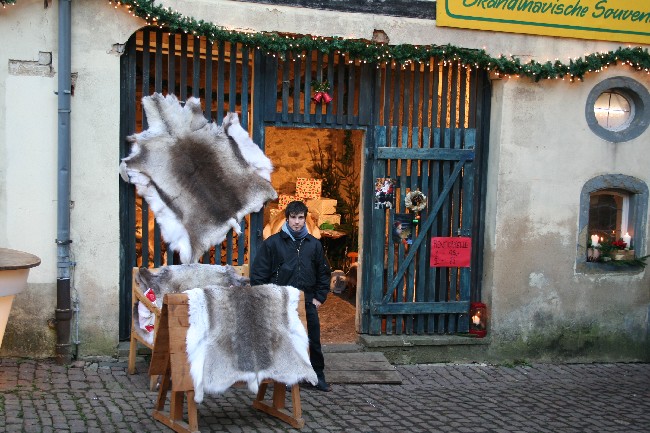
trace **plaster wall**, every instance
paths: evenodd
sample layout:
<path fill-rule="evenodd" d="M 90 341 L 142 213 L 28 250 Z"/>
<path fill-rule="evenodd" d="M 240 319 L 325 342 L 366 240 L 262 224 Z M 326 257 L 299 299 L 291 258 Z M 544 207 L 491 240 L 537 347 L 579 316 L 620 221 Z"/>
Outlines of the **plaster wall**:
<path fill-rule="evenodd" d="M 608 359 L 643 359 L 647 354 L 648 313 L 650 281 L 646 271 L 638 271 L 591 274 L 576 271 L 576 246 L 586 240 L 578 238 L 578 220 L 581 189 L 588 180 L 599 175 L 619 173 L 635 177 L 648 184 L 650 160 L 646 151 L 650 130 L 633 140 L 615 144 L 599 138 L 588 127 L 584 113 L 588 94 L 597 83 L 609 77 L 627 76 L 650 88 L 650 79 L 625 65 L 587 76 L 582 84 L 559 80 L 547 80 L 537 83 L 515 78 L 494 81 L 492 107 L 485 262 L 484 296 L 491 308 L 491 351 L 535 358 Z"/>
<path fill-rule="evenodd" d="M 55 332 L 47 326 L 56 308 L 57 251 L 55 241 L 57 237 L 57 126 L 58 8 L 54 5 L 44 10 L 42 1 L 25 0 L 0 11 L 0 33 L 5 38 L 0 56 L 0 64 L 9 66 L 10 60 L 32 62 L 38 59 L 39 51 L 52 53 L 52 75 L 34 75 L 21 69 L 0 68 L 0 170 L 0 246 L 35 253 L 43 261 L 40 266 L 31 270 L 27 290 L 15 297 L 0 355 L 52 356 L 54 352 Z M 119 214 L 118 191 L 120 84 L 120 59 L 113 44 L 123 44 L 142 22 L 99 1 L 72 3 L 72 73 L 77 75 L 71 106 L 71 240 L 71 260 L 77 264 L 72 271 L 73 297 L 79 300 L 78 329 L 80 355 L 114 354 L 118 341 L 119 283 Z M 73 327 L 73 339 L 78 334 Z"/>
<path fill-rule="evenodd" d="M 619 66 L 605 73 L 588 75 L 584 83 L 506 79 L 493 82 L 491 130 L 486 207 L 486 242 L 483 283 L 484 297 L 491 309 L 490 351 L 526 349 L 533 354 L 536 347 L 550 347 L 568 329 L 586 330 L 570 335 L 587 345 L 596 331 L 647 343 L 648 279 L 645 272 L 610 275 L 584 275 L 574 272 L 580 188 L 588 179 L 603 173 L 625 173 L 648 182 L 648 157 L 643 144 L 649 142 L 649 132 L 632 141 L 614 146 L 591 134 L 584 118 L 584 102 L 592 86 L 607 76 L 628 75 L 650 88 L 648 77 Z M 55 338 L 46 321 L 54 315 L 56 286 L 56 179 L 57 113 L 56 106 L 58 17 L 56 3 L 45 10 L 41 0 L 23 0 L 0 11 L 0 32 L 3 36 L 3 48 L 0 52 L 0 194 L 0 246 L 28 251 L 41 257 L 42 265 L 31 271 L 28 290 L 15 299 L 0 355 L 52 356 Z M 144 22 L 100 0 L 72 2 L 72 70 L 77 76 L 72 106 L 72 187 L 71 226 L 74 295 L 79 301 L 79 355 L 113 355 L 118 341 L 119 285 L 119 157 L 120 83 L 119 48 Z M 615 43 L 437 28 L 433 21 L 364 14 L 353 14 L 217 0 L 164 0 L 165 7 L 230 28 L 371 39 L 374 28 L 386 31 L 392 44 L 450 44 L 471 48 L 484 48 L 493 55 L 508 54 L 540 60 L 575 57 L 600 50 L 616 49 L 620 44 Z M 53 76 L 10 75 L 6 66 L 11 59 L 36 61 L 39 51 L 52 53 Z"/>

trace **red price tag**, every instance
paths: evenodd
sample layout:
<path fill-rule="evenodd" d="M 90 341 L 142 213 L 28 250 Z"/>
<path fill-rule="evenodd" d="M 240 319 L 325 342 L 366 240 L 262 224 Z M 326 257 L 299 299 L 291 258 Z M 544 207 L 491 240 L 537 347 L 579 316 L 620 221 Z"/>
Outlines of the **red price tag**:
<path fill-rule="evenodd" d="M 472 241 L 470 237 L 433 237 L 431 240 L 431 246 L 430 267 L 470 267 L 471 251 L 471 245 Z"/>

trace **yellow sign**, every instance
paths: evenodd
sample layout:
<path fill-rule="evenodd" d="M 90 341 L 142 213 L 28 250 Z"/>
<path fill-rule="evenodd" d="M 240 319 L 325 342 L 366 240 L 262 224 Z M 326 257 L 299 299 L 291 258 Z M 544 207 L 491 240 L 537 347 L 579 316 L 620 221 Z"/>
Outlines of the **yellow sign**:
<path fill-rule="evenodd" d="M 437 0 L 437 13 L 436 24 L 442 26 L 543 35 L 587 39 L 650 44 L 650 1 L 646 0 L 480 0 Z"/>

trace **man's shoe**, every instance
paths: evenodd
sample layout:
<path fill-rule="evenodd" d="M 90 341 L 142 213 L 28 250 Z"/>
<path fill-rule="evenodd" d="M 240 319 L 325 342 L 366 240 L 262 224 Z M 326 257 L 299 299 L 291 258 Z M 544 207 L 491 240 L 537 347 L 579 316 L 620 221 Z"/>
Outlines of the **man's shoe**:
<path fill-rule="evenodd" d="M 319 378 L 317 384 L 313 387 L 316 389 L 321 391 L 328 392 L 332 391 L 332 389 L 330 385 L 323 379 Z"/>

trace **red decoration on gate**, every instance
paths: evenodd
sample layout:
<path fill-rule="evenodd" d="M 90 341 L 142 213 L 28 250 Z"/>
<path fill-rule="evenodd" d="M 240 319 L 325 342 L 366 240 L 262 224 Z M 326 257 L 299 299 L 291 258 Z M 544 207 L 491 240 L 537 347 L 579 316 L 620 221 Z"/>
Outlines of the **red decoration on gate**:
<path fill-rule="evenodd" d="M 471 251 L 471 245 L 472 241 L 470 237 L 433 237 L 431 240 L 431 246 L 430 267 L 470 267 Z"/>
<path fill-rule="evenodd" d="M 330 85 L 328 81 L 324 81 L 320 83 L 316 81 L 312 81 L 312 86 L 315 92 L 311 99 L 317 103 L 324 102 L 327 104 L 331 102 L 333 98 L 327 93 L 330 89 Z"/>

